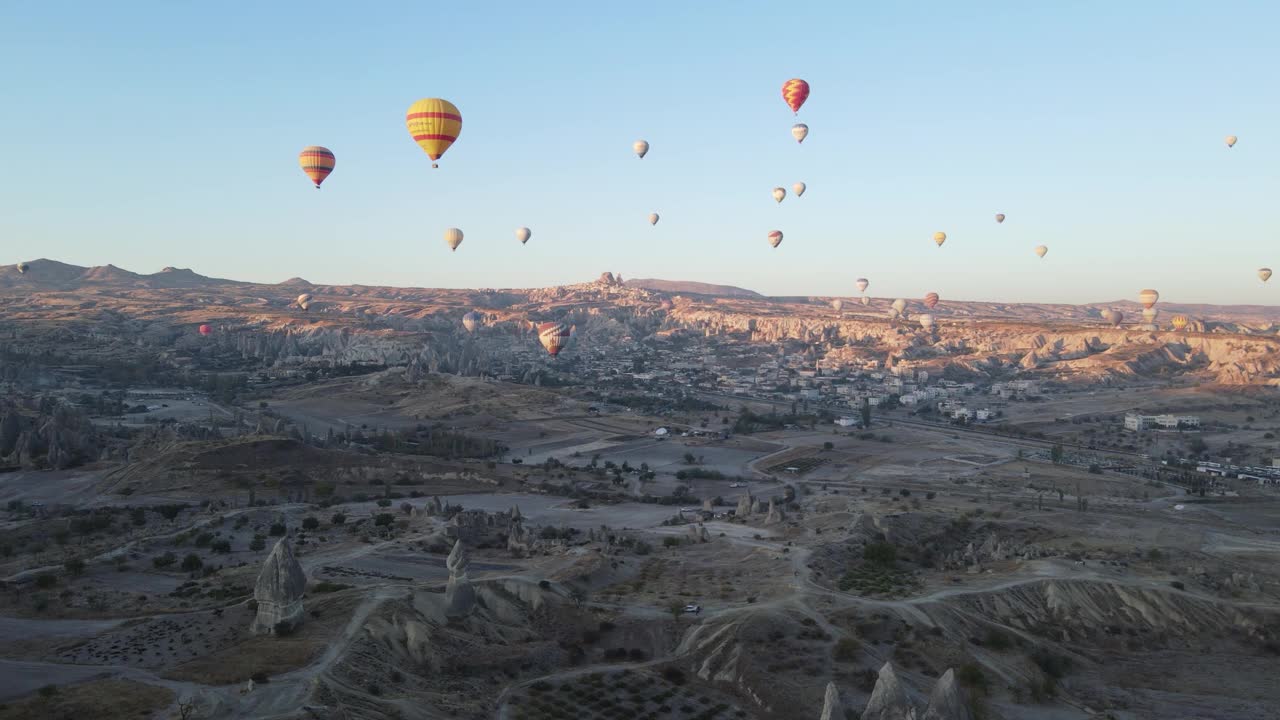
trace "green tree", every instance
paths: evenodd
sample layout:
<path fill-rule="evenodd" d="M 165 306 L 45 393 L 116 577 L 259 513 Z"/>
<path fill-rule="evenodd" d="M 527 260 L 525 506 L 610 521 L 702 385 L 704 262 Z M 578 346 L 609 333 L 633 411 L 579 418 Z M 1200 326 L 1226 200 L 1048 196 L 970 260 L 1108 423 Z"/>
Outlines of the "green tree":
<path fill-rule="evenodd" d="M 1056 443 L 1051 448 L 1050 455 L 1052 462 L 1056 464 L 1060 464 L 1063 461 L 1064 449 L 1061 443 Z"/>
<path fill-rule="evenodd" d="M 872 418 L 871 407 L 869 402 L 869 398 L 864 398 L 861 410 L 861 419 L 863 428 L 869 428 L 871 424 Z"/>

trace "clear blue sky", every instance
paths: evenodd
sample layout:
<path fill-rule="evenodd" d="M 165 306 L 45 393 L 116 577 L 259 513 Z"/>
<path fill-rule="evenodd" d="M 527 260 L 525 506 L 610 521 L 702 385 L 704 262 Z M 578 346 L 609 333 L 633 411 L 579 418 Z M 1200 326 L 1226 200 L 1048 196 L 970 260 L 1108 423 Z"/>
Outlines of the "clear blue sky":
<path fill-rule="evenodd" d="M 272 282 L 299 275 L 315 282 L 457 287 L 524 287 L 584 281 L 602 272 L 736 284 L 773 294 L 855 294 L 854 278 L 870 277 L 872 295 L 917 297 L 932 289 L 945 298 L 1080 302 L 1130 298 L 1149 285 L 1176 302 L 1275 303 L 1280 285 L 1261 286 L 1255 268 L 1280 265 L 1279 3 L 1146 1 L 853 3 L 847 2 L 465 3 L 373 2 L 11 2 L 0 5 L 0 264 L 43 256 L 84 265 L 112 263 L 146 273 L 170 264 L 217 276 Z M 431 95 L 452 100 L 465 116 L 461 137 L 435 170 L 404 129 L 408 104 Z M 337 169 L 317 193 L 297 166 L 296 153 L 307 144 L 324 144 L 337 154 Z M 788 134 L 795 119 L 779 95 L 783 81 L 806 78 L 814 90 L 799 116 L 812 130 L 801 147 Z M 806 181 L 807 195 L 775 205 L 770 188 Z M 451 225 L 467 233 L 461 249 L 450 254 L 441 235 Z M 522 248 L 512 234 L 520 224 L 533 228 L 533 239 Z M 653 145 L 643 162 L 629 148 L 640 137 Z M 765 242 L 773 228 L 786 234 L 778 251 Z M 951 238 L 941 251 L 930 240 L 936 229 Z M 1041 242 L 1051 249 L 1043 262 L 1031 250 Z"/>

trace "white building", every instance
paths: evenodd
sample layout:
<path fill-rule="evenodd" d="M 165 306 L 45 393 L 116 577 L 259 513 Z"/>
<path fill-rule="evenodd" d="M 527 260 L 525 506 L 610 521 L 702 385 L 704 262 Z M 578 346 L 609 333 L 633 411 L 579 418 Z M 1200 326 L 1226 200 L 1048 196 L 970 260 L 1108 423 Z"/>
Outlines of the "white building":
<path fill-rule="evenodd" d="M 859 426 L 861 423 L 859 419 L 850 417 L 841 417 L 834 421 L 835 424 L 841 427 L 848 427 Z"/>
<path fill-rule="evenodd" d="M 1138 432 L 1151 427 L 1157 427 L 1165 429 L 1200 428 L 1200 420 L 1198 416 L 1165 414 L 1159 415 L 1143 415 L 1135 413 L 1127 413 L 1124 420 L 1126 430 Z"/>

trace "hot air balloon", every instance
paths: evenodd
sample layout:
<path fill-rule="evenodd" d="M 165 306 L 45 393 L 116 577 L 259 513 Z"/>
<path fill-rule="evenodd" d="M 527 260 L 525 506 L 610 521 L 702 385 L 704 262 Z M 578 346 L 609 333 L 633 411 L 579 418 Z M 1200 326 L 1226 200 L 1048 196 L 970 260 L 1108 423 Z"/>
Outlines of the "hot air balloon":
<path fill-rule="evenodd" d="M 940 299 L 939 295 L 935 292 L 930 292 L 925 295 L 923 299 L 924 304 L 930 309 L 935 308 Z"/>
<path fill-rule="evenodd" d="M 463 325 L 467 332 L 474 333 L 478 327 L 482 326 L 483 318 L 478 312 L 471 311 L 463 315 L 462 321 Z"/>
<path fill-rule="evenodd" d="M 464 236 L 463 232 L 457 228 L 449 228 L 444 233 L 444 240 L 451 250 L 456 251 L 457 247 L 462 243 Z"/>
<path fill-rule="evenodd" d="M 871 300 L 868 296 L 863 295 L 860 299 L 861 304 L 865 306 L 869 305 Z"/>
<path fill-rule="evenodd" d="M 810 91 L 808 83 L 802 79 L 796 78 L 785 82 L 782 87 L 782 93 L 784 100 L 794 113 L 798 114 L 798 111 L 808 98 Z"/>
<path fill-rule="evenodd" d="M 644 140 L 638 140 L 633 143 L 633 149 L 638 158 L 642 159 L 647 153 L 649 149 L 649 144 Z"/>
<path fill-rule="evenodd" d="M 420 99 L 411 105 L 406 114 L 406 125 L 412 137 L 433 162 L 432 168 L 439 167 L 434 161 L 438 160 L 456 140 L 460 133 L 462 121 L 459 109 L 448 101 L 437 98 Z"/>
<path fill-rule="evenodd" d="M 555 356 L 567 345 L 571 336 L 571 330 L 566 324 L 555 322 L 545 322 L 537 324 L 536 328 L 540 342 L 550 355 Z"/>
<path fill-rule="evenodd" d="M 24 262 L 19 262 L 16 267 L 20 274 L 24 274 L 28 272 L 29 268 L 29 264 Z"/>
<path fill-rule="evenodd" d="M 1225 139 L 1226 144 L 1228 148 L 1233 147 L 1237 142 L 1238 138 L 1234 135 L 1228 135 Z"/>
<path fill-rule="evenodd" d="M 932 329 L 934 325 L 934 316 L 930 314 L 923 314 L 918 317 L 918 321 L 921 327 L 927 331 Z"/>
<path fill-rule="evenodd" d="M 860 293 L 865 293 L 865 292 L 869 286 L 869 280 L 866 278 L 859 278 L 855 281 L 855 285 Z"/>
<path fill-rule="evenodd" d="M 1143 307 L 1148 309 L 1152 308 L 1159 298 L 1159 293 L 1153 289 L 1142 289 L 1139 294 L 1139 300 Z"/>
<path fill-rule="evenodd" d="M 836 298 L 831 301 L 831 304 L 834 310 L 838 313 L 842 311 L 843 307 L 843 303 L 842 299 Z"/>
<path fill-rule="evenodd" d="M 659 214 L 655 213 L 651 213 L 648 217 L 648 219 L 651 225 L 656 225 L 659 220 Z"/>
<path fill-rule="evenodd" d="M 306 311 L 312 303 L 312 295 L 305 293 L 298 295 L 295 302 L 302 310 Z"/>
<path fill-rule="evenodd" d="M 1123 319 L 1123 313 L 1113 309 L 1106 309 L 1101 314 L 1102 318 L 1115 327 L 1119 327 Z"/>
<path fill-rule="evenodd" d="M 933 238 L 937 246 L 940 247 L 946 242 L 947 236 L 945 232 L 938 231 L 934 233 Z"/>
<path fill-rule="evenodd" d="M 322 183 L 334 169 L 336 162 L 334 154 L 327 148 L 320 146 L 308 146 L 299 153 L 299 163 L 301 167 L 314 184 L 316 189 L 320 189 Z"/>
<path fill-rule="evenodd" d="M 997 223 L 1003 223 L 1006 217 L 1006 215 L 1002 213 L 997 213 L 995 216 Z"/>
<path fill-rule="evenodd" d="M 1142 315 L 1146 324 L 1153 325 L 1159 313 L 1159 311 L 1153 308 L 1144 308 Z"/>
<path fill-rule="evenodd" d="M 1189 324 L 1189 320 L 1187 316 L 1180 314 L 1171 317 L 1171 324 L 1175 330 L 1181 331 Z"/>
<path fill-rule="evenodd" d="M 899 314 L 905 311 L 907 306 L 907 302 L 903 299 L 899 298 L 894 301 L 891 306 L 893 310 L 897 310 Z"/>
<path fill-rule="evenodd" d="M 772 247 L 777 248 L 783 240 L 783 232 L 775 230 L 768 233 L 768 241 Z"/>
<path fill-rule="evenodd" d="M 901 315 L 901 311 L 895 307 L 890 307 L 886 314 L 892 320 L 898 319 Z"/>
<path fill-rule="evenodd" d="M 1268 281 L 1272 274 L 1272 270 L 1268 268 L 1260 268 L 1257 272 L 1258 277 L 1264 282 Z M 20 272 L 24 272 L 22 264 L 19 267 Z"/>
<path fill-rule="evenodd" d="M 798 143 L 802 143 L 807 136 L 809 131 L 808 126 L 802 123 L 794 124 L 791 130 L 791 133 Z"/>
<path fill-rule="evenodd" d="M 1048 250 L 1047 246 L 1043 245 L 1038 245 L 1034 250 L 1038 257 L 1043 258 L 1047 254 Z"/>
<path fill-rule="evenodd" d="M 203 336 L 207 336 L 212 334 L 213 330 L 211 326 L 207 324 L 201 324 L 198 328 L 199 334 Z"/>
<path fill-rule="evenodd" d="M 786 196 L 786 192 L 784 188 L 780 187 L 775 187 L 772 191 L 772 195 L 775 200 L 779 203 L 783 201 Z"/>
<path fill-rule="evenodd" d="M 807 188 L 806 184 L 802 182 L 795 182 L 792 187 L 793 193 L 798 197 L 802 196 Z"/>
<path fill-rule="evenodd" d="M 516 237 L 522 244 L 527 243 L 531 236 L 531 230 L 526 227 L 520 227 L 515 232 Z"/>

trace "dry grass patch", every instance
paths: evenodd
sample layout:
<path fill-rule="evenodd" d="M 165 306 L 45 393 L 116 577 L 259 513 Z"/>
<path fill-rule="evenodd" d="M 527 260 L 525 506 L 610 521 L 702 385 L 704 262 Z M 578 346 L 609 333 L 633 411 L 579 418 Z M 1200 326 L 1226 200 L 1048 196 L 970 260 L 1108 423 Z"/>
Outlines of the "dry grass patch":
<path fill-rule="evenodd" d="M 119 720 L 149 717 L 174 701 L 174 693 L 168 689 L 127 680 L 96 680 L 78 685 L 44 689 L 30 696 L 0 706 L 0 720 L 82 720 L 90 718 L 97 720 Z"/>

